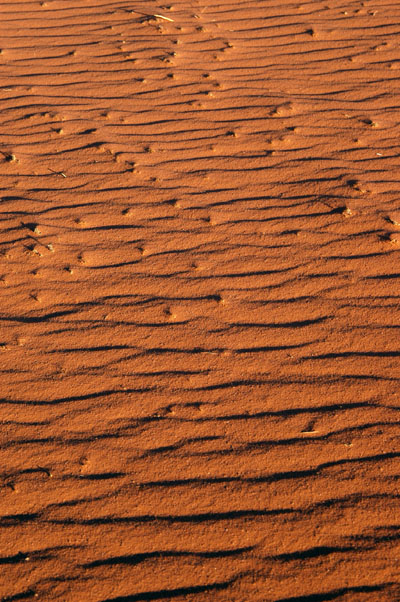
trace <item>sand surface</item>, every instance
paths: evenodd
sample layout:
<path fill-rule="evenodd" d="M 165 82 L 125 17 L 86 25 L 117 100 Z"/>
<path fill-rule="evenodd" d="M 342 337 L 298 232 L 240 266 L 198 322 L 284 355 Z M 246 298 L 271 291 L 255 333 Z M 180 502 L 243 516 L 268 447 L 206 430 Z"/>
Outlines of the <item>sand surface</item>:
<path fill-rule="evenodd" d="M 394 0 L 312 0 L 169 0 L 165 5 L 152 0 L 0 0 L 0 305 L 1 432 L 0 601 L 32 600 L 70 602 L 202 601 L 233 602 L 400 601 L 399 427 L 400 331 L 400 174 L 399 170 L 400 4 Z"/>

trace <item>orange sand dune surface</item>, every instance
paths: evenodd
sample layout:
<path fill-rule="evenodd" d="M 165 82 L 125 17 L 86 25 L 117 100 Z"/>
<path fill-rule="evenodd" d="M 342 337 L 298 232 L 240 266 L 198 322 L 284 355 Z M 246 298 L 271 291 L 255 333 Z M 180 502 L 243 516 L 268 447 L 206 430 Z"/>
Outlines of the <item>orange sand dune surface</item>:
<path fill-rule="evenodd" d="M 400 4 L 392 0 L 167 0 L 0 0 L 0 414 L 1 420 L 0 601 L 121 602 L 157 601 L 188 602 L 396 602 L 400 600 L 399 424 L 400 412 L 400 156 Z"/>

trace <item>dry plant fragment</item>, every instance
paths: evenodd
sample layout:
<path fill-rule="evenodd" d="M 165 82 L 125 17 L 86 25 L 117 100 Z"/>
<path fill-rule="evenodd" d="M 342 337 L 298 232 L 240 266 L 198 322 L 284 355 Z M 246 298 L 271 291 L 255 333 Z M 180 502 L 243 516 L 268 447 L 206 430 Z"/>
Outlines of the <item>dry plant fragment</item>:
<path fill-rule="evenodd" d="M 48 170 L 57 175 L 60 175 L 65 178 L 67 177 L 65 173 L 63 172 L 59 172 L 54 170 L 50 168 L 48 168 Z"/>
<path fill-rule="evenodd" d="M 166 17 L 162 15 L 156 14 L 155 14 L 151 16 L 162 19 L 170 22 L 174 22 L 174 20 L 170 18 Z"/>
<path fill-rule="evenodd" d="M 397 216 L 389 216 L 387 217 L 387 221 L 388 221 L 393 225 L 399 227 L 400 225 L 400 214 L 399 216 L 395 215 Z"/>
<path fill-rule="evenodd" d="M 400 243 L 400 235 L 397 233 L 391 233 L 387 236 L 387 240 L 390 244 L 395 245 L 399 245 Z"/>
<path fill-rule="evenodd" d="M 347 207 L 343 209 L 342 214 L 345 217 L 349 217 L 353 215 L 353 214 L 352 210 L 348 207 Z"/>
<path fill-rule="evenodd" d="M 168 17 L 158 14 L 141 13 L 141 12 L 135 10 L 131 11 L 141 15 L 142 15 L 142 17 L 141 21 L 147 21 L 153 19 L 161 19 L 170 22 L 174 22 L 174 20 Z"/>

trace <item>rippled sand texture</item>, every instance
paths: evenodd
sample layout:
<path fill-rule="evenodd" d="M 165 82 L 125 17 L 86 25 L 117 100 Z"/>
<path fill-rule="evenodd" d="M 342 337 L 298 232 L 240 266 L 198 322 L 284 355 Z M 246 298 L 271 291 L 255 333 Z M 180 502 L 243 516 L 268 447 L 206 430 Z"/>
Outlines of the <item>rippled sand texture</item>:
<path fill-rule="evenodd" d="M 1 418 L 0 599 L 81 602 L 189 601 L 194 602 L 363 602 L 400 600 L 399 427 L 400 332 L 399 3 L 393 1 L 175 0 L 164 6 L 152 0 L 1 0 L 0 7 L 1 52 L 0 56 L 1 338 Z"/>

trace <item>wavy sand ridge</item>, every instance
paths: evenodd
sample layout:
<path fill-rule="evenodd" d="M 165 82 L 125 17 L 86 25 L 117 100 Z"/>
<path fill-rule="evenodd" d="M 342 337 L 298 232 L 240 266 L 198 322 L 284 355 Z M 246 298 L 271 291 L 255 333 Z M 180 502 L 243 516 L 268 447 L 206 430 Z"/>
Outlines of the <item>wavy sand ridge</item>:
<path fill-rule="evenodd" d="M 126 602 L 153 600 L 300 602 L 399 600 L 399 337 L 400 225 L 398 153 L 400 92 L 398 30 L 400 6 L 387 1 L 172 0 L 169 5 L 123 0 L 71 0 L 23 1 L 3 0 L 0 5 L 1 253 L 1 493 L 1 601 Z"/>

